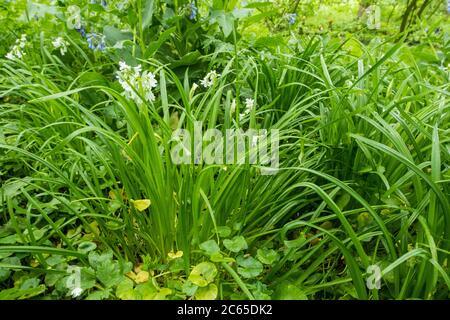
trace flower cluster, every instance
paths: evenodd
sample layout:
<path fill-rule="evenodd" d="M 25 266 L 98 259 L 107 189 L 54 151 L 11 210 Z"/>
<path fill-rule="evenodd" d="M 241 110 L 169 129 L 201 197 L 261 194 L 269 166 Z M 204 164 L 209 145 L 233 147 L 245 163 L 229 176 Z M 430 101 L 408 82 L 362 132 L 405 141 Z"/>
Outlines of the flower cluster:
<path fill-rule="evenodd" d="M 11 49 L 6 55 L 6 58 L 12 60 L 10 59 L 18 58 L 18 59 L 22 58 L 25 54 L 25 52 L 23 51 L 26 45 L 27 40 L 26 38 L 26 34 L 22 34 L 20 38 L 16 40 L 15 44 Z"/>
<path fill-rule="evenodd" d="M 189 18 L 191 20 L 195 20 L 198 12 L 198 9 L 195 4 L 193 0 L 190 4 L 189 2 L 188 8 L 190 13 Z"/>
<path fill-rule="evenodd" d="M 289 13 L 291 14 L 287 14 L 287 18 L 289 26 L 290 25 L 294 25 L 296 21 L 297 14 L 295 13 Z"/>
<path fill-rule="evenodd" d="M 101 34 L 94 33 L 90 33 L 86 35 L 86 36 L 88 44 L 88 47 L 93 50 L 97 50 L 104 51 L 106 47 L 105 40 L 105 36 Z"/>
<path fill-rule="evenodd" d="M 53 46 L 55 49 L 59 49 L 62 56 L 64 56 L 67 51 L 67 46 L 68 48 L 69 43 L 61 37 L 56 37 L 52 42 Z"/>
<path fill-rule="evenodd" d="M 134 101 L 139 104 L 141 104 L 144 102 L 140 96 L 144 97 L 145 101 L 150 102 L 155 100 L 155 96 L 151 90 L 157 86 L 157 81 L 154 74 L 147 71 L 141 72 L 142 67 L 139 65 L 135 67 L 131 67 L 122 61 L 119 64 L 119 70 L 116 76 L 119 82 L 124 90 L 124 96 Z"/>
<path fill-rule="evenodd" d="M 220 76 L 215 70 L 211 70 L 200 82 L 200 84 L 205 88 L 211 87 L 214 83 L 216 79 Z"/>
<path fill-rule="evenodd" d="M 66 19 L 68 28 L 76 30 L 82 37 L 86 37 L 89 48 L 93 50 L 105 51 L 106 48 L 105 37 L 104 35 L 96 33 L 86 33 L 86 29 L 84 27 L 81 22 L 81 10 L 77 5 L 72 5 L 67 8 L 66 15 Z M 107 4 L 105 0 L 98 1 L 96 0 L 91 0 L 91 4 L 95 4 L 99 3 L 103 6 L 106 7 Z"/>
<path fill-rule="evenodd" d="M 255 106 L 255 102 L 254 99 L 248 98 L 246 98 L 245 103 L 245 109 L 243 113 L 239 114 L 239 119 L 242 120 L 245 116 L 249 114 Z"/>

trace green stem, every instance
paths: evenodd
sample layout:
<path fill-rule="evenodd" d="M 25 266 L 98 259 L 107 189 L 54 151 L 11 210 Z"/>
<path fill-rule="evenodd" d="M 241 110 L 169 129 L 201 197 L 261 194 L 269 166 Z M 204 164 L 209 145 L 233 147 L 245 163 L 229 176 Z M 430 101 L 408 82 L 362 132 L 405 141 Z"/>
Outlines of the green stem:
<path fill-rule="evenodd" d="M 250 300 L 255 300 L 255 299 L 245 284 L 240 278 L 239 276 L 227 263 L 223 262 L 221 264 L 229 273 L 234 279 L 239 286 L 247 296 Z"/>

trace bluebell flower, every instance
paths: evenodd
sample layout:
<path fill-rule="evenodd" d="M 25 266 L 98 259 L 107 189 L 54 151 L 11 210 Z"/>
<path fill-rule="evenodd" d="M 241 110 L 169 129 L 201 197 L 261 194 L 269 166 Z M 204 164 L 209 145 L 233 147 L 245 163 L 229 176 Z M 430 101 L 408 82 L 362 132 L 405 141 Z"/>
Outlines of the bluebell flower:
<path fill-rule="evenodd" d="M 295 24 L 297 15 L 296 13 L 292 13 L 287 15 L 288 23 L 290 25 L 291 25 Z"/>
<path fill-rule="evenodd" d="M 96 48 L 96 46 L 94 42 L 95 42 L 96 37 L 97 37 L 95 33 L 89 33 L 88 35 L 87 33 L 87 38 L 88 46 L 90 49 L 95 50 Z"/>
<path fill-rule="evenodd" d="M 105 52 L 106 46 L 104 37 L 103 35 L 100 39 L 100 40 L 98 44 L 97 49 L 103 52 L 104 50 Z"/>
<path fill-rule="evenodd" d="M 101 0 L 101 5 L 104 7 L 108 6 L 107 5 L 106 0 Z"/>
<path fill-rule="evenodd" d="M 194 1 L 192 2 L 188 5 L 190 12 L 189 19 L 191 20 L 195 20 L 198 12 L 198 8 L 195 5 Z"/>
<path fill-rule="evenodd" d="M 81 28 L 75 28 L 76 31 L 83 37 L 87 36 L 86 35 L 86 32 L 83 26 L 79 27 Z"/>
<path fill-rule="evenodd" d="M 106 51 L 106 46 L 105 39 L 104 35 L 94 33 L 90 33 L 86 35 L 87 39 L 88 47 L 92 50 Z"/>

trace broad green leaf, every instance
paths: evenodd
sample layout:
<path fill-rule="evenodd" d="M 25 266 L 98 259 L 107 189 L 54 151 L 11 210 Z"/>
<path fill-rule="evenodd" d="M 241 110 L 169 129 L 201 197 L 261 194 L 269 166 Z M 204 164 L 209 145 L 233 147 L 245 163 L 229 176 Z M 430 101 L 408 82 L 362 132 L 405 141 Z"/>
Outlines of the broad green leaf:
<path fill-rule="evenodd" d="M 198 286 L 192 283 L 192 282 L 188 280 L 184 282 L 182 288 L 183 293 L 184 293 L 189 296 L 193 296 L 197 290 L 198 288 Z"/>
<path fill-rule="evenodd" d="M 0 291 L 0 300 L 15 300 L 20 299 L 18 300 L 28 299 L 39 295 L 44 292 L 45 292 L 47 286 L 43 285 L 42 285 L 37 286 L 39 287 L 22 290 L 17 288 L 13 288 L 7 289 Z"/>
<path fill-rule="evenodd" d="M 238 265 L 238 273 L 244 277 L 245 278 L 253 278 L 261 274 L 263 270 L 263 266 L 259 261 L 252 257 L 251 256 L 247 257 L 242 256 L 238 256 L 236 260 L 236 261 Z"/>
<path fill-rule="evenodd" d="M 216 10 L 218 11 L 213 11 L 211 15 L 211 20 L 213 21 L 217 21 L 217 22 L 221 28 L 225 37 L 228 37 L 232 32 L 234 27 L 234 23 L 235 19 L 232 13 L 226 12 L 223 10 Z"/>
<path fill-rule="evenodd" d="M 111 287 L 116 285 L 121 282 L 124 277 L 124 276 L 117 261 L 112 262 L 112 261 L 108 262 L 104 262 L 97 266 L 96 275 L 97 278 L 101 281 L 103 285 L 107 287 Z"/>
<path fill-rule="evenodd" d="M 172 294 L 172 289 L 168 288 L 161 288 L 156 294 L 153 299 L 154 300 L 166 300 L 168 295 Z"/>
<path fill-rule="evenodd" d="M 86 300 L 101 300 L 108 299 L 111 293 L 111 290 L 109 289 L 104 289 L 106 290 L 101 290 L 95 291 L 89 294 L 86 298 Z"/>
<path fill-rule="evenodd" d="M 202 55 L 197 49 L 196 51 L 190 52 L 183 56 L 181 59 L 172 61 L 170 64 L 170 65 L 172 68 L 176 68 L 182 66 L 192 65 L 198 62 Z"/>
<path fill-rule="evenodd" d="M 308 299 L 304 292 L 296 286 L 286 281 L 277 286 L 273 298 L 276 300 L 308 300 Z"/>
<path fill-rule="evenodd" d="M 128 32 L 124 32 L 112 26 L 105 26 L 103 29 L 103 34 L 105 35 L 106 41 L 109 46 L 113 46 L 118 42 L 126 40 L 131 40 L 133 37 L 132 33 Z"/>
<path fill-rule="evenodd" d="M 279 260 L 279 255 L 275 250 L 266 248 L 262 248 L 257 250 L 257 257 L 260 262 L 264 264 L 271 265 L 275 263 L 275 262 Z"/>
<path fill-rule="evenodd" d="M 158 51 L 158 50 L 171 36 L 176 30 L 176 27 L 172 27 L 158 35 L 158 40 L 150 43 L 150 44 L 146 50 L 144 55 L 146 59 L 147 58 L 152 57 L 153 54 Z"/>
<path fill-rule="evenodd" d="M 154 300 L 156 295 L 158 291 L 151 281 L 149 281 L 142 284 L 137 285 L 135 289 L 135 292 L 136 296 L 143 300 Z"/>
<path fill-rule="evenodd" d="M 117 285 L 116 291 L 116 295 L 119 299 L 124 300 L 135 300 L 135 293 L 133 287 L 133 282 L 132 280 L 125 277 L 124 277 L 121 282 Z"/>
<path fill-rule="evenodd" d="M 201 249 L 207 253 L 209 255 L 211 255 L 216 254 L 220 252 L 220 249 L 216 241 L 214 240 L 208 240 L 200 244 L 200 249 Z"/>
<path fill-rule="evenodd" d="M 215 253 L 215 254 L 210 255 L 210 260 L 213 262 L 223 262 L 228 263 L 236 261 L 233 258 L 229 257 L 224 257 L 223 254 L 219 253 Z"/>
<path fill-rule="evenodd" d="M 194 297 L 198 300 L 214 300 L 217 298 L 218 290 L 217 286 L 214 284 L 212 283 L 207 286 L 198 288 L 198 289 L 195 293 Z"/>
<path fill-rule="evenodd" d="M 231 228 L 227 226 L 218 226 L 217 229 L 217 233 L 218 233 L 220 237 L 226 237 L 230 236 L 231 232 Z"/>
<path fill-rule="evenodd" d="M 227 239 L 223 240 L 223 245 L 229 250 L 236 253 L 247 249 L 248 247 L 247 243 L 244 237 L 242 236 L 236 236 L 231 239 Z"/>
<path fill-rule="evenodd" d="M 16 234 L 15 234 L 1 238 L 0 239 L 0 244 L 14 244 L 20 242 L 20 239 L 18 235 Z"/>
<path fill-rule="evenodd" d="M 145 0 L 145 5 L 143 9 L 142 26 L 144 29 L 152 24 L 152 20 L 154 11 L 154 0 Z"/>
<path fill-rule="evenodd" d="M 91 251 L 88 256 L 89 264 L 94 268 L 99 265 L 106 262 L 112 261 L 113 256 L 112 251 L 107 251 L 101 254 L 98 254 L 97 252 Z"/>

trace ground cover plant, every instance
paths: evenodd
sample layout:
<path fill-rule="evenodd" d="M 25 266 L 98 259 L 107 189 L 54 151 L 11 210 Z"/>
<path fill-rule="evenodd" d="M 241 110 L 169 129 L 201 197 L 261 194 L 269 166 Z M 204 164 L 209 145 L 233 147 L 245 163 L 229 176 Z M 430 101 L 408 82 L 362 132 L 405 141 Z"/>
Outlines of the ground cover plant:
<path fill-rule="evenodd" d="M 450 176 L 449 31 L 447 7 L 440 1 L 252 1 L 88 0 L 50 1 L 6 1 L 0 4 L 1 25 L 0 66 L 0 299 L 449 299 L 450 282 Z M 225 132 L 267 132 L 277 151 L 269 163 L 250 163 L 251 147 L 261 146 L 264 140 L 245 135 L 243 160 L 235 148 L 229 161 L 212 161 L 204 155 Z M 205 138 L 196 141 L 198 132 L 216 135 Z M 227 158 L 213 149 L 218 160 Z"/>

